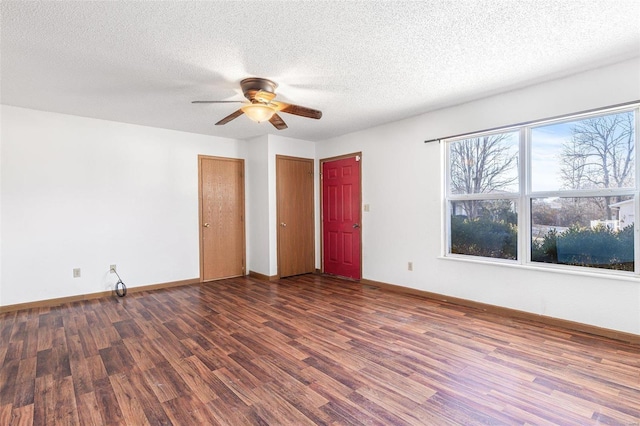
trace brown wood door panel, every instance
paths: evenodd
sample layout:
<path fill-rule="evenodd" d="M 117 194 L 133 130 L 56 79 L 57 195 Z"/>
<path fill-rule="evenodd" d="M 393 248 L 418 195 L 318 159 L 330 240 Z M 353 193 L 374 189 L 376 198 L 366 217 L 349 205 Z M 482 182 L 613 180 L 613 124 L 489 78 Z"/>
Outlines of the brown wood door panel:
<path fill-rule="evenodd" d="M 278 276 L 283 277 L 315 272 L 315 240 L 313 178 L 314 163 L 312 159 L 276 156 L 276 179 L 278 230 Z"/>
<path fill-rule="evenodd" d="M 199 156 L 200 194 L 200 242 L 201 280 L 206 281 L 243 275 L 245 271 L 245 235 L 244 212 L 244 161 L 240 159 L 235 159 Z"/>

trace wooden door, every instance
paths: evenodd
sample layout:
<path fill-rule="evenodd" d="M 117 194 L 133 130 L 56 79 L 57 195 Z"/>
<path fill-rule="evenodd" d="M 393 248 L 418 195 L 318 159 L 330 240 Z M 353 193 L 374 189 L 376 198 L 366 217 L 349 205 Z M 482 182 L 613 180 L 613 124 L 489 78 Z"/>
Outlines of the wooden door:
<path fill-rule="evenodd" d="M 322 198 L 323 272 L 353 279 L 361 279 L 361 196 L 360 155 L 329 161 L 322 162 Z"/>
<path fill-rule="evenodd" d="M 213 157 L 199 156 L 200 228 L 200 258 L 201 280 L 206 281 L 243 275 L 245 271 L 245 234 L 244 211 L 244 160 Z"/>
<path fill-rule="evenodd" d="M 315 272 L 314 211 L 313 177 L 314 163 L 312 159 L 276 156 L 276 179 L 278 234 L 277 238 L 278 246 L 278 274 L 280 278 L 289 276 Z"/>

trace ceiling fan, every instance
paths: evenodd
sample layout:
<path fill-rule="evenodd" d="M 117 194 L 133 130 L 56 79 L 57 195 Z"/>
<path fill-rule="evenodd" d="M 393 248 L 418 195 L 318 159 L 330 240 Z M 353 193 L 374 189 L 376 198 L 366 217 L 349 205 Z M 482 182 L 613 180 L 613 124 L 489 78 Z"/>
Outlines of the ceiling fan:
<path fill-rule="evenodd" d="M 241 108 L 217 122 L 216 125 L 223 125 L 233 120 L 243 114 L 246 114 L 249 118 L 258 123 L 268 121 L 279 130 L 287 129 L 287 125 L 277 113 L 282 112 L 309 118 L 319 119 L 323 116 L 321 111 L 301 106 L 278 101 L 274 101 L 276 96 L 275 91 L 277 87 L 276 83 L 268 79 L 251 77 L 243 79 L 240 83 L 244 95 L 251 103 L 247 103 L 242 101 L 192 101 L 192 103 L 245 103 Z"/>

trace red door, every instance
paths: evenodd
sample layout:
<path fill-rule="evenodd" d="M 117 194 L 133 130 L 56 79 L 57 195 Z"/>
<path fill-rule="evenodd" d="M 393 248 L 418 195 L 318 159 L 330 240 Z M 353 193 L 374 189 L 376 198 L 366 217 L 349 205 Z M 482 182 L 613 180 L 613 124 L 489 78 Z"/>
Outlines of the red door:
<path fill-rule="evenodd" d="M 338 160 L 324 162 L 322 167 L 323 223 L 323 264 L 325 273 L 356 279 L 361 279 L 361 262 L 360 175 L 360 156 L 355 156 Z"/>

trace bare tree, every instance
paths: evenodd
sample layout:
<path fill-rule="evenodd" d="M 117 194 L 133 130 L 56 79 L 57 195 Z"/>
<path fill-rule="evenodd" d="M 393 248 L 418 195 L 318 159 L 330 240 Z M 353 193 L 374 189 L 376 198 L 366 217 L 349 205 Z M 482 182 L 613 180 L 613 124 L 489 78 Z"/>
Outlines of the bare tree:
<path fill-rule="evenodd" d="M 607 188 L 620 188 L 629 186 L 634 178 L 634 150 L 635 146 L 634 133 L 634 112 L 626 112 L 610 115 L 590 118 L 577 122 L 572 129 L 572 138 L 564 143 L 560 156 L 561 166 L 561 176 L 564 182 L 564 187 L 572 189 Z M 605 213 L 607 219 L 612 219 L 612 211 L 609 206 L 612 201 L 612 196 L 603 197 L 603 201 L 600 206 Z"/>
<path fill-rule="evenodd" d="M 517 165 L 518 153 L 516 149 L 512 151 L 509 142 L 512 135 L 507 133 L 468 139 L 450 143 L 450 149 L 451 191 L 455 194 L 470 194 L 487 193 L 508 190 L 510 185 L 517 181 L 517 169 L 514 174 L 514 169 Z M 478 201 L 462 201 L 467 216 L 472 219 L 478 217 Z"/>
<path fill-rule="evenodd" d="M 584 175 L 585 171 L 585 165 L 588 154 L 586 147 L 582 146 L 576 138 L 573 138 L 563 143 L 562 151 L 560 155 L 561 169 L 561 178 L 563 182 L 562 188 L 567 189 L 583 189 L 583 185 L 587 182 Z"/>

